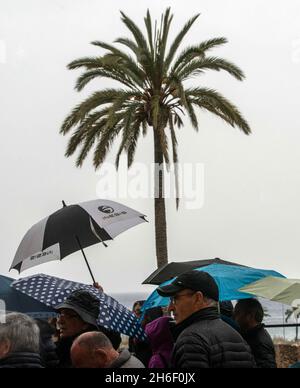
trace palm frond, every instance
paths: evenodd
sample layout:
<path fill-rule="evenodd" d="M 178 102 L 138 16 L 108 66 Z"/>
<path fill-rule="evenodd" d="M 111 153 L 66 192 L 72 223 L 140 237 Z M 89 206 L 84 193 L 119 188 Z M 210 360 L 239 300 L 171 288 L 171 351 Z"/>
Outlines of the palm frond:
<path fill-rule="evenodd" d="M 130 136 L 132 129 L 132 124 L 135 119 L 134 110 L 135 112 L 135 107 L 131 106 L 124 112 L 124 115 L 122 125 L 122 140 L 117 154 L 115 163 L 117 170 L 119 166 L 119 160 L 122 153 L 125 148 L 126 150 L 126 146 L 129 140 L 128 140 Z"/>
<path fill-rule="evenodd" d="M 190 119 L 192 125 L 195 130 L 198 131 L 198 122 L 196 114 L 194 110 L 193 105 L 189 98 L 187 98 L 186 101 L 186 110 Z"/>
<path fill-rule="evenodd" d="M 73 69 L 77 69 L 83 67 L 85 67 L 87 70 L 92 69 L 98 68 L 102 66 L 102 57 L 84 57 L 75 60 L 68 64 L 68 69 L 73 70 Z"/>
<path fill-rule="evenodd" d="M 251 133 L 251 130 L 247 122 L 241 114 L 236 106 L 219 93 L 212 89 L 204 88 L 192 88 L 186 90 L 187 98 L 190 98 L 191 103 L 196 105 L 201 108 L 207 109 L 208 106 L 216 114 L 224 119 L 226 117 L 225 121 L 229 123 L 233 127 L 237 126 L 239 128 L 247 135 Z"/>
<path fill-rule="evenodd" d="M 204 41 L 197 45 L 188 47 L 182 51 L 178 57 L 177 58 L 170 72 L 172 74 L 177 70 L 181 68 L 187 64 L 187 63 L 196 58 L 203 58 L 208 50 L 212 49 L 216 47 L 224 44 L 228 42 L 226 38 L 224 37 L 219 37 L 221 38 L 216 38 Z"/>
<path fill-rule="evenodd" d="M 118 135 L 122 128 L 122 124 L 118 123 L 121 119 L 121 117 L 117 118 L 119 119 L 116 118 L 116 120 L 114 124 L 109 127 L 106 124 L 104 130 L 99 140 L 94 152 L 93 163 L 95 168 L 97 169 L 104 161 L 111 146 L 112 146 L 113 142 Z"/>
<path fill-rule="evenodd" d="M 173 113 L 174 115 L 174 126 L 176 125 L 178 128 L 179 129 L 183 126 L 183 122 L 179 114 L 175 112 Z"/>
<path fill-rule="evenodd" d="M 125 66 L 129 70 L 130 70 L 134 79 L 137 84 L 141 87 L 143 86 L 143 81 L 146 75 L 130 55 L 118 49 L 114 46 L 101 41 L 93 41 L 92 44 L 101 47 L 110 51 L 111 52 L 110 56 L 108 53 L 105 57 L 110 59 L 114 61 L 112 64 L 114 66 L 121 66 L 121 68 Z M 106 63 L 106 67 L 107 66 L 111 65 L 111 63 Z M 123 60 L 120 63 L 119 59 Z M 103 62 L 103 57 L 102 60 Z"/>
<path fill-rule="evenodd" d="M 113 102 L 118 96 L 124 92 L 124 89 L 103 89 L 105 90 L 95 92 L 89 97 L 85 100 L 76 106 L 72 111 L 66 118 L 63 123 L 61 128 L 60 133 L 65 134 L 70 131 L 71 128 L 76 125 L 81 121 L 83 121 L 86 117 L 93 109 L 102 105 L 108 104 Z"/>
<path fill-rule="evenodd" d="M 118 43 L 123 45 L 127 47 L 131 50 L 132 50 L 134 54 L 135 54 L 138 59 L 140 55 L 140 50 L 137 44 L 130 39 L 126 38 L 119 38 L 115 40 L 115 43 Z"/>
<path fill-rule="evenodd" d="M 146 136 L 147 135 L 148 127 L 147 121 L 144 119 L 142 122 L 143 136 Z"/>
<path fill-rule="evenodd" d="M 177 77 L 183 80 L 199 74 L 208 69 L 218 71 L 223 70 L 227 72 L 238 80 L 240 81 L 244 79 L 244 74 L 240 68 L 231 62 L 221 58 L 215 57 L 206 57 L 204 58 L 198 59 L 189 63 L 176 73 Z"/>
<path fill-rule="evenodd" d="M 183 87 L 182 81 L 180 78 L 174 75 L 171 78 L 170 76 L 168 80 L 169 86 L 169 92 L 176 100 L 176 98 L 180 101 L 181 105 L 187 108 L 187 104 L 186 99 L 184 85 Z"/>
<path fill-rule="evenodd" d="M 84 73 L 77 79 L 76 85 L 75 87 L 77 91 L 81 91 L 88 83 L 96 78 L 107 78 L 115 80 L 121 83 L 129 88 L 135 88 L 134 83 L 123 73 L 124 74 L 119 73 L 112 68 L 111 70 L 107 70 L 101 69 L 91 70 Z"/>
<path fill-rule="evenodd" d="M 137 98 L 142 96 L 140 95 L 139 97 L 135 91 L 124 91 L 123 93 L 119 93 L 119 94 L 114 100 L 110 107 L 108 114 L 107 126 L 108 125 L 109 126 L 113 123 L 115 119 L 114 117 L 117 112 L 122 109 L 127 108 L 128 105 L 134 107 L 132 108 L 136 108 L 140 106 L 140 104 L 134 101 Z"/>
<path fill-rule="evenodd" d="M 189 20 L 178 34 L 173 42 L 171 46 L 168 54 L 165 61 L 165 72 L 167 72 L 172 61 L 177 51 L 177 50 L 181 43 L 184 37 L 192 26 L 195 21 L 199 16 L 201 14 L 197 14 Z"/>
<path fill-rule="evenodd" d="M 151 57 L 147 43 L 147 42 L 143 34 L 139 28 L 125 13 L 121 11 L 121 15 L 122 15 L 121 19 L 122 21 L 132 33 L 135 39 L 137 44 L 143 52 L 144 56 L 145 55 L 148 61 Z"/>
<path fill-rule="evenodd" d="M 76 165 L 77 167 L 81 167 L 88 154 L 95 142 L 99 137 L 104 129 L 105 128 L 106 120 L 101 120 L 101 121 L 94 125 L 90 127 L 89 128 L 84 137 L 84 141 L 80 152 L 78 157 L 76 161 Z"/>
<path fill-rule="evenodd" d="M 135 153 L 137 145 L 137 142 L 140 135 L 140 129 L 141 121 L 139 120 L 137 120 L 134 124 L 132 128 L 131 135 L 129 140 L 129 144 L 127 146 L 127 158 L 128 168 L 130 168 L 131 167 L 134 160 Z"/>
<path fill-rule="evenodd" d="M 173 15 L 170 15 L 170 8 L 167 8 L 167 9 L 164 15 L 162 15 L 162 26 L 160 32 L 160 37 L 158 43 L 158 48 L 156 62 L 157 60 L 157 68 L 159 69 L 162 76 L 164 75 L 164 63 L 167 40 L 169 32 L 171 22 L 173 18 Z"/>
<path fill-rule="evenodd" d="M 152 62 L 154 59 L 154 48 L 153 43 L 152 26 L 152 22 L 150 13 L 148 8 L 146 16 L 144 19 L 145 24 L 147 32 L 148 38 L 148 42 L 150 49 L 151 56 Z"/>
<path fill-rule="evenodd" d="M 80 145 L 90 128 L 96 124 L 97 122 L 97 126 L 99 124 L 97 121 L 107 115 L 108 111 L 108 108 L 101 110 L 88 115 L 86 119 L 82 121 L 78 127 L 74 132 L 71 137 L 68 143 L 67 149 L 64 156 L 68 157 L 72 155 L 76 150 L 79 145 Z"/>

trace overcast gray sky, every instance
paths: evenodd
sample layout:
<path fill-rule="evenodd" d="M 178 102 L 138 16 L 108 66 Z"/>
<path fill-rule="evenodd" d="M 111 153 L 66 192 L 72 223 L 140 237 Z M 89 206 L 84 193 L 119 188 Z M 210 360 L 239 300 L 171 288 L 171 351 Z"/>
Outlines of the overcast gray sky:
<path fill-rule="evenodd" d="M 59 208 L 63 199 L 70 204 L 96 198 L 100 177 L 94 171 L 90 157 L 81 169 L 75 168 L 74 158 L 65 159 L 64 155 L 67 139 L 59 135 L 59 128 L 64 118 L 75 105 L 94 90 L 110 85 L 108 81 L 97 81 L 80 94 L 74 91 L 74 82 L 81 71 L 68 71 L 65 65 L 79 57 L 98 54 L 103 51 L 89 43 L 95 39 L 110 42 L 127 33 L 119 18 L 120 9 L 141 24 L 148 7 L 156 18 L 169 4 L 174 14 L 171 38 L 188 19 L 197 12 L 202 14 L 184 41 L 186 45 L 219 36 L 226 36 L 230 42 L 212 53 L 236 62 L 248 77 L 241 83 L 226 74 L 212 72 L 200 77 L 197 84 L 216 88 L 236 104 L 250 123 L 253 133 L 249 138 L 207 113 L 199 112 L 200 131 L 195 134 L 188 121 L 178 135 L 180 161 L 193 164 L 202 163 L 204 170 L 204 200 L 202 208 L 189 210 L 183 205 L 177 213 L 173 199 L 167 201 L 168 239 L 170 261 L 219 257 L 262 268 L 277 270 L 290 277 L 300 277 L 299 254 L 300 172 L 299 90 L 300 86 L 300 4 L 298 0 L 281 1 L 197 0 L 149 1 L 115 0 L 108 2 L 97 0 L 0 0 L 0 86 L 1 112 L 0 117 L 1 139 L 0 148 L 1 194 L 0 209 L 1 249 L 0 274 L 18 277 L 17 272 L 7 273 L 16 250 L 24 234 L 33 224 Z M 155 268 L 153 199 L 134 199 L 129 196 L 118 200 L 148 215 L 149 224 L 140 225 L 119 236 L 105 248 L 100 245 L 90 247 L 86 252 L 96 277 L 107 291 L 147 291 L 152 287 L 139 285 Z M 41 272 L 90 283 L 89 275 L 80 254 L 76 253 L 60 262 L 48 263 L 22 273 L 23 276 Z M 140 138 L 135 161 L 148 164 L 153 161 L 152 139 L 150 135 L 146 139 Z M 107 161 L 112 162 L 116 146 Z"/>

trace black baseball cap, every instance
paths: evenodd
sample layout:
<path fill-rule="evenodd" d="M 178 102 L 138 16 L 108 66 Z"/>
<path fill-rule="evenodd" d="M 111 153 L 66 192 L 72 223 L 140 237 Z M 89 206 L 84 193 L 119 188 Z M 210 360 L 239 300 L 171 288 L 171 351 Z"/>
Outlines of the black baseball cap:
<path fill-rule="evenodd" d="M 192 270 L 184 273 L 178 276 L 171 284 L 157 288 L 158 294 L 162 296 L 167 297 L 173 296 L 184 289 L 190 289 L 196 291 L 202 291 L 203 295 L 216 301 L 219 301 L 219 291 L 217 283 L 211 275 L 203 271 Z"/>
<path fill-rule="evenodd" d="M 85 290 L 80 289 L 74 291 L 66 298 L 64 302 L 56 306 L 55 305 L 55 310 L 68 309 L 75 311 L 80 317 L 83 321 L 92 325 L 98 328 L 97 320 L 99 313 L 99 308 L 100 302 L 97 297 Z"/>

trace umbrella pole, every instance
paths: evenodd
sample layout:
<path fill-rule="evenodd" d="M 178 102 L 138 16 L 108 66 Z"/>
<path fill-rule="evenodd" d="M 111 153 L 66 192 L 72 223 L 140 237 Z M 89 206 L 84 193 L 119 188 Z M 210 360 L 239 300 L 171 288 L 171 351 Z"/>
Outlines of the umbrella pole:
<path fill-rule="evenodd" d="M 76 239 L 82 253 L 87 266 L 93 281 L 93 283 L 96 283 L 95 279 L 92 272 L 88 262 L 86 256 L 82 247 L 79 239 L 78 236 L 75 236 Z"/>

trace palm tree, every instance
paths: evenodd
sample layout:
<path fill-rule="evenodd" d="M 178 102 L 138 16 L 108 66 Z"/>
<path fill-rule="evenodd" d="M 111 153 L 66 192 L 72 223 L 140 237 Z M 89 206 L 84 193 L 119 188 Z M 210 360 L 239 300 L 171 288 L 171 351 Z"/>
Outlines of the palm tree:
<path fill-rule="evenodd" d="M 145 136 L 150 128 L 154 139 L 154 160 L 156 168 L 155 191 L 155 225 L 157 262 L 158 268 L 168 262 L 166 219 L 164 193 L 164 170 L 158 166 L 169 166 L 170 157 L 174 163 L 177 193 L 178 193 L 178 173 L 176 166 L 178 161 L 176 129 L 183 125 L 182 117 L 186 112 L 194 129 L 198 130 L 198 124 L 195 107 L 211 112 L 233 127 L 237 127 L 246 134 L 250 133 L 250 127 L 235 105 L 215 90 L 204 87 L 185 87 L 185 81 L 202 74 L 207 70 L 225 71 L 241 82 L 244 78 L 244 74 L 236 65 L 222 58 L 207 55 L 208 51 L 227 42 L 225 37 L 211 39 L 186 48 L 178 54 L 179 45 L 199 15 L 192 17 L 177 35 L 171 45 L 167 47 L 170 26 L 173 17 L 169 7 L 161 17 L 160 26 L 153 22 L 148 10 L 145 19 L 146 35 L 142 33 L 139 27 L 121 11 L 121 19 L 132 35 L 131 39 L 124 37 L 116 39 L 115 43 L 124 46 L 125 50 L 98 40 L 91 43 L 107 51 L 103 55 L 95 57 L 83 57 L 68 64 L 69 69 L 83 68 L 85 72 L 77 79 L 76 88 L 80 92 L 91 80 L 104 77 L 117 81 L 123 86 L 119 88 L 110 88 L 97 91 L 74 108 L 64 121 L 61 128 L 61 133 L 66 136 L 73 127 L 73 133 L 69 140 L 66 152 L 67 157 L 71 156 L 76 150 L 80 149 L 76 164 L 80 167 L 90 151 L 94 146 L 93 163 L 96 170 L 101 165 L 116 137 L 121 134 L 121 142 L 116 158 L 116 168 L 123 150 L 127 154 L 128 168 L 132 165 L 138 140 L 141 133 Z M 169 149 L 169 141 L 171 145 L 171 157 Z M 178 209 L 178 197 L 176 203 Z"/>
<path fill-rule="evenodd" d="M 296 330 L 295 341 L 298 341 L 298 321 L 300 317 L 300 308 L 298 307 L 291 307 L 291 308 L 286 310 L 285 313 L 286 316 L 285 321 L 286 322 L 292 318 L 295 318 L 296 320 Z"/>

